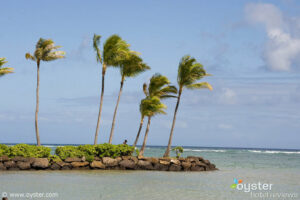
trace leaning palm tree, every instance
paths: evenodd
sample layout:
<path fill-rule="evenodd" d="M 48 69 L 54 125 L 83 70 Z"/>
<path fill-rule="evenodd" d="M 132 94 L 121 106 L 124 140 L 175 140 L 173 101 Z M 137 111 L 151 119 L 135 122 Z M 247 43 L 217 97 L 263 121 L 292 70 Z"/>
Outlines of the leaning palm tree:
<path fill-rule="evenodd" d="M 129 51 L 129 44 L 126 43 L 121 37 L 117 35 L 113 35 L 109 37 L 106 41 L 104 45 L 103 51 L 103 57 L 99 48 L 100 40 L 101 36 L 99 35 L 94 34 L 93 41 L 93 47 L 96 52 L 96 59 L 101 65 L 102 63 L 102 84 L 100 102 L 99 111 L 96 129 L 94 141 L 94 145 L 96 145 L 98 141 L 98 136 L 100 124 L 101 116 L 103 101 L 104 91 L 105 75 L 107 67 L 110 66 L 116 67 L 120 65 L 120 61 L 124 59 Z"/>
<path fill-rule="evenodd" d="M 143 91 L 147 98 L 148 97 L 153 97 L 155 96 L 161 99 L 173 97 L 178 97 L 171 94 L 177 94 L 177 89 L 175 86 L 171 85 L 170 84 L 169 86 L 170 82 L 167 77 L 157 73 L 152 76 L 150 80 L 149 87 L 148 86 L 145 82 L 143 85 Z M 135 147 L 138 141 L 143 124 L 145 115 L 145 111 L 142 108 L 142 104 L 140 104 L 140 108 L 141 118 L 140 125 L 138 131 L 133 147 Z"/>
<path fill-rule="evenodd" d="M 151 121 L 151 119 L 154 115 L 161 114 L 166 114 L 164 110 L 165 108 L 166 110 L 166 105 L 163 104 L 157 96 L 153 96 L 155 97 L 147 97 L 141 101 L 141 108 L 140 108 L 145 115 L 146 116 L 148 117 L 147 127 L 146 129 L 144 138 L 143 143 L 141 149 L 139 153 L 139 156 L 143 156 L 146 145 L 148 135 Z"/>
<path fill-rule="evenodd" d="M 143 64 L 143 60 L 138 56 L 136 52 L 130 51 L 127 56 L 127 58 L 123 60 L 120 66 L 121 80 L 120 84 L 120 88 L 118 97 L 113 117 L 112 124 L 109 141 L 110 145 L 112 143 L 112 139 L 114 131 L 116 116 L 119 103 L 123 88 L 124 82 L 126 77 L 134 77 L 145 71 L 150 69 L 150 67 L 144 63 Z"/>
<path fill-rule="evenodd" d="M 39 76 L 40 62 L 43 61 L 47 61 L 45 62 L 56 60 L 62 58 L 64 58 L 65 52 L 63 51 L 57 51 L 55 50 L 62 47 L 58 46 L 55 46 L 53 41 L 50 39 L 46 39 L 40 38 L 36 45 L 36 48 L 33 56 L 29 53 L 26 53 L 25 57 L 28 59 L 35 61 L 37 64 L 37 79 L 36 98 L 36 103 L 35 122 L 35 129 L 36 133 L 37 145 L 40 146 L 40 141 L 38 125 L 38 121 L 39 103 L 39 81 L 40 77 Z"/>
<path fill-rule="evenodd" d="M 179 63 L 177 80 L 179 88 L 177 102 L 174 113 L 172 125 L 169 139 L 168 146 L 165 152 L 164 157 L 169 157 L 173 134 L 176 118 L 176 116 L 180 101 L 182 92 L 184 88 L 191 89 L 201 89 L 206 88 L 212 91 L 212 87 L 209 83 L 205 82 L 195 83 L 199 80 L 206 76 L 210 76 L 206 72 L 201 64 L 196 61 L 196 59 L 187 55 L 182 58 L 180 63 Z"/>
<path fill-rule="evenodd" d="M 14 69 L 10 67 L 4 67 L 6 68 L 2 67 L 2 66 L 8 62 L 4 60 L 7 58 L 0 58 L 0 77 L 4 75 L 9 73 L 13 73 L 13 71 Z"/>

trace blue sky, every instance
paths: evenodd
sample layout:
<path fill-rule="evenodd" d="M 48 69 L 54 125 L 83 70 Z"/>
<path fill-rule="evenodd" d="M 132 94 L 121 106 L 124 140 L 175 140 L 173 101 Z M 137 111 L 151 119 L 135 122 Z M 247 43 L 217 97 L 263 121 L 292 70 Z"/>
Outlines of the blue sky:
<path fill-rule="evenodd" d="M 101 84 L 101 66 L 96 63 L 95 54 L 91 46 L 93 33 L 102 34 L 102 42 L 112 34 L 117 33 L 130 44 L 132 49 L 141 52 L 144 60 L 152 69 L 135 78 L 129 79 L 125 82 L 123 95 L 120 103 L 113 143 L 120 143 L 127 138 L 131 144 L 135 137 L 140 120 L 138 105 L 143 95 L 141 87 L 154 73 L 159 72 L 168 77 L 175 84 L 179 59 L 188 53 L 193 56 L 214 76 L 204 79 L 213 85 L 214 91 L 184 91 L 177 119 L 173 141 L 174 145 L 278 148 L 300 148 L 300 2 L 295 0 L 261 1 L 232 0 L 228 1 L 189 1 L 84 1 L 50 1 L 2 1 L 0 17 L 0 57 L 6 57 L 9 62 L 7 66 L 15 67 L 15 74 L 3 76 L 0 80 L 0 143 L 35 143 L 34 121 L 36 76 L 36 64 L 24 58 L 25 52 L 33 52 L 36 42 L 40 37 L 53 39 L 68 54 L 65 59 L 41 64 L 40 83 L 40 134 L 42 143 L 92 143 L 96 125 Z M 117 69 L 109 68 L 106 77 L 106 90 L 99 139 L 100 143 L 108 141 L 113 111 L 119 90 L 120 74 Z M 152 122 L 149 135 L 148 145 L 167 145 L 175 102 L 173 99 L 164 101 L 168 107 L 166 116 L 156 116 Z"/>

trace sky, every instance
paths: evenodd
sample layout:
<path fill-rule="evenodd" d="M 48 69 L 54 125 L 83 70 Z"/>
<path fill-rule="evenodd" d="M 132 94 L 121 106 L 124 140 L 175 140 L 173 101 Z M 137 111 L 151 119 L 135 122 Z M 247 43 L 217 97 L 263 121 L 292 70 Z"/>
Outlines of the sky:
<path fill-rule="evenodd" d="M 131 49 L 140 52 L 141 56 L 152 69 L 134 78 L 128 78 L 125 82 L 118 112 L 113 143 L 118 144 L 127 139 L 129 144 L 133 143 L 138 129 L 140 119 L 139 102 L 143 97 L 142 84 L 149 81 L 152 75 L 158 72 L 168 77 L 172 83 L 176 85 L 177 69 L 181 57 L 188 54 L 196 58 L 212 76 L 202 80 L 211 84 L 215 90 L 184 90 L 178 112 L 173 141 L 173 145 L 215 147 L 248 147 L 300 149 L 300 1 L 293 0 L 261 1 L 238 0 L 222 1 L 215 0 L 209 1 L 200 0 L 144 1 L 133 0 L 127 1 L 57 1 L 19 1 L 1 1 L 0 23 L 0 57 L 7 57 L 7 67 L 15 67 L 15 73 L 0 77 L 0 143 L 35 143 L 34 115 L 35 109 L 36 63 L 25 59 L 25 52 L 34 52 L 35 45 L 39 38 L 53 39 L 56 44 L 62 46 L 61 50 L 66 51 L 66 59 L 41 63 L 40 78 L 40 102 L 39 123 L 41 142 L 45 144 L 84 144 L 93 142 L 97 119 L 101 87 L 101 66 L 97 62 L 92 46 L 92 38 L 94 33 L 101 35 L 101 46 L 111 34 L 118 34 L 131 45 Z M 99 144 L 108 141 L 112 118 L 120 83 L 120 72 L 115 68 L 109 68 L 107 72 L 101 125 L 99 135 Z M 176 103 L 173 98 L 163 102 L 168 106 L 166 115 L 157 115 L 152 119 L 148 140 L 148 145 L 167 145 L 174 109 Z"/>

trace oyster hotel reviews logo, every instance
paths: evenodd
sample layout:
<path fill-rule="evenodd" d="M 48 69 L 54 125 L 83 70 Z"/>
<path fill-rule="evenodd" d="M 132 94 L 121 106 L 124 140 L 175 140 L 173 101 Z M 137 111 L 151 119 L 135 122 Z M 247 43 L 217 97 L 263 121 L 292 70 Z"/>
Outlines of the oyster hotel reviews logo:
<path fill-rule="evenodd" d="M 286 198 L 293 199 L 297 199 L 298 197 L 298 193 L 294 193 L 276 192 L 271 192 L 273 188 L 273 184 L 269 183 L 263 183 L 259 181 L 258 182 L 250 183 L 245 183 L 242 179 L 238 179 L 234 178 L 234 182 L 230 187 L 239 191 L 242 191 L 251 195 L 251 198 L 268 198 L 283 199 L 281 198 L 288 199 Z"/>

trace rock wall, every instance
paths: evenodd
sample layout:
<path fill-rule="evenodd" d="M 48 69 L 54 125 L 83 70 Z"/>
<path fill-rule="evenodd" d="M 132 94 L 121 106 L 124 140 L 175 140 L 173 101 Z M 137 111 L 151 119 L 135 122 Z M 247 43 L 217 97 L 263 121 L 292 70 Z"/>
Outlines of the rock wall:
<path fill-rule="evenodd" d="M 216 166 L 212 164 L 207 160 L 205 160 L 201 157 L 194 157 L 190 156 L 186 158 L 164 158 L 144 157 L 140 157 L 126 156 L 114 158 L 106 157 L 101 158 L 95 157 L 94 161 L 89 162 L 84 158 L 68 158 L 63 161 L 55 162 L 51 162 L 46 158 L 27 158 L 21 157 L 9 158 L 6 156 L 2 156 L 0 159 L 0 170 L 67 170 L 78 170 L 83 169 L 87 170 L 92 169 L 97 170 L 146 170 L 169 171 L 208 171 L 217 170 Z"/>

